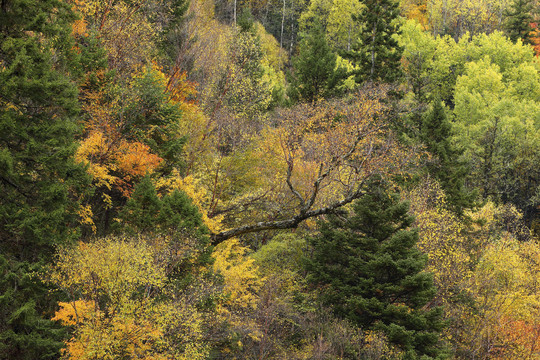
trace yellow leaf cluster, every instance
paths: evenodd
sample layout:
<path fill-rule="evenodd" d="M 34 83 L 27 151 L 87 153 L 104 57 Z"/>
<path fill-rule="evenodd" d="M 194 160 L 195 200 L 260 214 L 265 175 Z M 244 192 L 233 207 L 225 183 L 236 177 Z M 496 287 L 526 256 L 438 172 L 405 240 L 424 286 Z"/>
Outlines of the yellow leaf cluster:
<path fill-rule="evenodd" d="M 416 218 L 415 226 L 418 226 L 419 238 L 417 246 L 421 251 L 428 255 L 428 263 L 427 270 L 433 273 L 435 282 L 439 290 L 439 294 L 443 299 L 447 299 L 455 289 L 459 288 L 460 284 L 471 276 L 472 260 L 469 249 L 472 245 L 469 238 L 464 234 L 465 226 L 456 216 L 446 208 L 446 197 L 439 184 L 431 180 L 427 180 L 408 194 L 412 205 L 411 209 Z"/>
<path fill-rule="evenodd" d="M 248 248 L 241 246 L 237 239 L 233 238 L 218 245 L 215 249 L 213 255 L 215 261 L 213 265 L 214 271 L 222 275 L 224 279 L 224 292 L 229 295 L 226 306 L 238 308 L 255 308 L 258 300 L 257 292 L 261 287 L 264 280 L 258 276 L 258 267 L 255 263 L 254 259 L 246 256 Z"/>
<path fill-rule="evenodd" d="M 128 190 L 124 187 L 125 182 L 129 181 L 132 177 L 141 176 L 147 173 L 151 173 L 158 167 L 162 160 L 159 156 L 153 154 L 148 146 L 139 142 L 131 142 L 121 139 L 112 138 L 99 131 L 94 131 L 85 139 L 82 142 L 76 153 L 76 161 L 88 164 L 88 171 L 95 182 L 97 187 L 103 187 L 110 190 L 113 186 L 124 192 Z"/>
<path fill-rule="evenodd" d="M 74 335 L 66 344 L 63 358 L 68 359 L 108 359 L 129 358 L 162 360 L 181 359 L 205 359 L 208 354 L 208 346 L 203 342 L 202 317 L 195 307 L 183 298 L 171 299 L 158 299 L 156 295 L 163 296 L 166 292 L 166 264 L 159 253 L 161 247 L 151 245 L 148 239 L 137 239 L 108 237 L 89 243 L 80 243 L 74 247 L 63 248 L 59 250 L 56 263 L 49 273 L 49 280 L 76 298 L 69 303 L 59 303 L 60 308 L 53 319 L 74 327 Z M 174 337 L 167 336 L 172 330 Z"/>
<path fill-rule="evenodd" d="M 79 223 L 89 225 L 91 228 L 93 233 L 95 233 L 97 229 L 96 228 L 93 218 L 93 213 L 90 205 L 83 205 L 81 204 L 77 212 L 80 218 Z"/>
<path fill-rule="evenodd" d="M 59 302 L 60 310 L 56 311 L 54 317 L 50 320 L 61 321 L 65 325 L 77 325 L 83 322 L 89 318 L 89 314 L 92 312 L 96 305 L 93 301 L 77 300 L 69 303 L 63 302 Z"/>

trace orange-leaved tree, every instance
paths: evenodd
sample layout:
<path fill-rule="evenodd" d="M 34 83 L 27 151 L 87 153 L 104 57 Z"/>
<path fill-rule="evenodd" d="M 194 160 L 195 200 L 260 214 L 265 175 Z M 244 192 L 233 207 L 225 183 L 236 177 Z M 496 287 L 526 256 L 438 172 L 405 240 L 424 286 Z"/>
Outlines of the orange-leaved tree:
<path fill-rule="evenodd" d="M 106 229 L 117 206 L 130 196 L 134 183 L 138 182 L 145 174 L 158 171 L 163 176 L 183 167 L 181 154 L 186 139 L 181 126 L 182 106 L 187 106 L 181 97 L 182 90 L 177 90 L 181 85 L 182 79 L 176 80 L 171 87 L 169 79 L 155 66 L 135 74 L 127 86 L 117 86 L 107 83 L 96 89 L 85 91 L 83 104 L 84 116 L 84 133 L 76 158 L 81 162 L 88 164 L 88 170 L 93 177 L 96 191 L 90 204 L 97 217 L 102 229 Z M 173 91 L 168 91 L 169 86 Z"/>

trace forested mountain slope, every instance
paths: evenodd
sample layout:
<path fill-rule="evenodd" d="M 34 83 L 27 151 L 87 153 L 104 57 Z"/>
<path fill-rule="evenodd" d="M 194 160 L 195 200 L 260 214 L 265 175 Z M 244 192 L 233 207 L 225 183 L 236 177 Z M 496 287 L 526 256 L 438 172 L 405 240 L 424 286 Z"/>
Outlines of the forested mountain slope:
<path fill-rule="evenodd" d="M 419 0 L 264 0 L 0 0 L 0 359 L 540 359 L 540 211 L 540 62 L 539 4 L 532 0 L 491 1 Z"/>

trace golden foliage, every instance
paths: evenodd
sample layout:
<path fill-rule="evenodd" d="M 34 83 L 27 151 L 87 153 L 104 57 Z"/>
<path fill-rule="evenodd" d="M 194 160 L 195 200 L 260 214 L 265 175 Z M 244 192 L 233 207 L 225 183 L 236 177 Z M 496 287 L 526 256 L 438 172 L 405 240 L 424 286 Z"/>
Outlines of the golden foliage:
<path fill-rule="evenodd" d="M 475 271 L 474 275 L 471 279 L 470 290 L 479 305 L 479 311 L 469 314 L 467 320 L 469 327 L 474 332 L 468 334 L 470 348 L 479 347 L 487 348 L 491 358 L 498 359 L 537 358 L 540 354 L 538 346 L 538 320 L 540 305 L 540 293 L 538 289 L 540 250 L 539 244 L 535 242 L 520 243 L 507 233 L 502 238 L 488 246 Z"/>
<path fill-rule="evenodd" d="M 264 280 L 258 276 L 258 268 L 255 264 L 255 260 L 246 256 L 248 248 L 241 246 L 238 240 L 234 238 L 226 241 L 218 245 L 215 249 L 213 255 L 215 259 L 213 266 L 215 272 L 221 274 L 224 279 L 224 291 L 229 297 L 226 303 L 226 307 L 239 308 L 255 308 L 258 300 L 257 292 L 261 287 Z"/>
<path fill-rule="evenodd" d="M 202 317 L 195 308 L 184 300 L 157 299 L 157 294 L 166 292 L 166 263 L 158 262 L 160 246 L 152 246 L 143 239 L 117 238 L 110 237 L 90 243 L 80 243 L 74 247 L 63 248 L 59 250 L 56 263 L 49 273 L 49 280 L 64 290 L 74 298 L 70 303 L 59 303 L 61 308 L 53 319 L 74 327 L 75 331 L 73 337 L 67 342 L 63 357 L 67 359 L 116 359 L 120 357 L 147 359 L 204 359 L 207 355 L 207 348 L 202 339 Z M 167 333 L 174 329 L 174 338 L 170 338 Z"/>
<path fill-rule="evenodd" d="M 90 314 L 95 307 L 95 304 L 91 301 L 77 300 L 70 303 L 63 302 L 59 302 L 60 310 L 56 311 L 55 316 L 51 319 L 57 321 L 61 321 L 63 325 L 77 325 L 84 322 L 84 321 L 88 320 Z"/>
<path fill-rule="evenodd" d="M 145 0 L 133 2 L 129 1 L 89 0 L 75 0 L 76 6 L 81 14 L 85 29 L 91 28 L 99 33 L 99 37 L 107 52 L 110 68 L 118 69 L 121 75 L 125 75 L 150 63 L 151 58 L 155 50 L 154 39 L 160 29 L 158 23 L 151 23 L 147 17 L 142 11 L 151 1 Z"/>
<path fill-rule="evenodd" d="M 316 194 L 315 206 L 323 206 L 341 199 L 357 189 L 362 180 L 376 173 L 383 174 L 394 172 L 405 162 L 414 156 L 414 152 L 405 153 L 392 139 L 392 135 L 381 120 L 386 114 L 387 109 L 381 101 L 385 95 L 383 89 L 358 91 L 351 101 L 335 101 L 323 102 L 314 106 L 308 105 L 300 105 L 293 109 L 281 111 L 277 120 L 277 126 L 267 127 L 261 136 L 258 145 L 257 155 L 261 160 L 261 169 L 257 169 L 259 176 L 267 176 L 272 187 L 284 191 L 290 199 L 292 188 L 287 183 L 287 176 L 298 197 L 306 201 Z"/>
<path fill-rule="evenodd" d="M 419 23 L 423 30 L 429 30 L 428 7 L 426 0 L 400 0 L 400 8 L 403 15 L 408 19 L 412 19 Z"/>
<path fill-rule="evenodd" d="M 104 187 L 110 190 L 115 185 L 119 190 L 125 194 L 129 194 L 129 188 L 125 186 L 132 178 L 153 172 L 158 167 L 162 160 L 159 156 L 152 154 L 150 148 L 146 145 L 139 142 L 130 142 L 120 138 L 122 135 L 113 133 L 107 136 L 103 133 L 98 131 L 94 131 L 85 139 L 81 142 L 81 146 L 77 150 L 76 157 L 77 161 L 88 164 L 88 171 L 96 183 L 96 187 Z"/>
<path fill-rule="evenodd" d="M 446 197 L 439 184 L 431 180 L 427 180 L 409 193 L 408 198 L 411 202 L 411 209 L 416 219 L 415 224 L 418 228 L 419 235 L 418 248 L 428 256 L 428 265 L 426 270 L 433 273 L 435 285 L 439 288 L 437 299 L 443 303 L 450 299 L 471 276 L 471 271 L 475 258 L 471 257 L 470 250 L 474 246 L 464 233 L 465 225 L 446 207 Z"/>

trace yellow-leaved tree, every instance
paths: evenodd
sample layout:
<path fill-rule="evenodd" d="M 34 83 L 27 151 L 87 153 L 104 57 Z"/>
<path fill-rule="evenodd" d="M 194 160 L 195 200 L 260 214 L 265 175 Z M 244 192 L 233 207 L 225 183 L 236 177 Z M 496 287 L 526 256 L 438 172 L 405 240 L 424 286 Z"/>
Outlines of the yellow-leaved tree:
<path fill-rule="evenodd" d="M 60 309 L 53 318 L 74 329 L 72 338 L 66 342 L 63 359 L 116 359 L 123 358 L 155 360 L 162 359 L 206 359 L 209 350 L 203 339 L 202 316 L 193 302 L 169 290 L 167 281 L 166 242 L 162 239 L 115 237 L 107 237 L 88 243 L 80 243 L 75 246 L 59 249 L 56 262 L 49 272 L 48 279 L 69 295 L 70 301 L 59 303 Z"/>
<path fill-rule="evenodd" d="M 222 215 L 231 220 L 228 224 L 232 229 L 222 231 L 214 236 L 214 242 L 218 243 L 232 237 L 256 231 L 295 228 L 305 220 L 326 214 L 364 195 L 364 184 L 371 176 L 401 173 L 416 159 L 418 152 L 410 148 L 406 153 L 388 126 L 389 109 L 383 102 L 389 90 L 385 87 L 363 88 L 352 95 L 350 99 L 326 101 L 313 105 L 301 104 L 293 108 L 279 111 L 275 114 L 271 124 L 266 125 L 242 150 L 222 159 L 223 163 L 235 165 L 221 167 L 207 183 L 215 205 L 208 216 Z M 249 218 L 245 217 L 245 209 L 250 209 Z"/>
<path fill-rule="evenodd" d="M 540 247 L 537 241 L 530 239 L 529 231 L 521 224 L 522 214 L 512 205 L 498 205 L 488 202 L 479 210 L 471 214 L 471 218 L 477 222 L 474 236 L 487 238 L 473 272 L 466 292 L 474 301 L 475 306 L 470 308 L 462 314 L 463 324 L 462 346 L 467 349 L 470 356 L 494 359 L 536 359 L 540 354 L 540 325 L 538 321 L 540 305 L 540 294 L 538 283 L 540 272 Z"/>
<path fill-rule="evenodd" d="M 217 245 L 212 255 L 215 259 L 213 266 L 214 271 L 223 277 L 223 297 L 217 308 L 218 318 L 228 324 L 227 338 L 229 343 L 225 345 L 224 352 L 229 353 L 233 350 L 241 350 L 246 341 L 260 341 L 262 334 L 256 321 L 253 317 L 259 302 L 259 292 L 264 283 L 264 278 L 259 275 L 257 266 L 254 259 L 248 256 L 249 249 L 241 245 L 236 237 Z"/>

